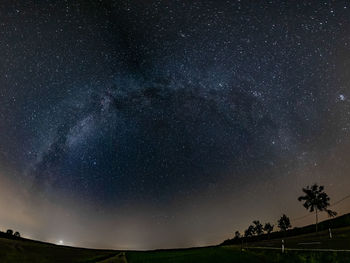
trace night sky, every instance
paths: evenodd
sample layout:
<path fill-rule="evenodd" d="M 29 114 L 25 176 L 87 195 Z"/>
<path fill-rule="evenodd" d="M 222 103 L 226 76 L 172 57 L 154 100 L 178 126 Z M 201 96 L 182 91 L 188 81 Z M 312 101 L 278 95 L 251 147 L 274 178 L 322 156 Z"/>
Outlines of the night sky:
<path fill-rule="evenodd" d="M 276 222 L 283 212 L 290 216 L 292 225 L 298 226 L 313 222 L 313 216 L 300 220 L 292 220 L 308 213 L 297 200 L 302 187 L 315 182 L 323 184 L 332 201 L 337 201 L 350 193 L 350 1 L 218 1 L 142 0 L 48 1 L 1 1 L 0 13 L 0 230 L 11 228 L 30 238 L 77 246 L 141 249 L 195 246 L 216 244 L 232 236 L 235 230 L 243 231 L 253 220 Z M 350 201 L 346 200 L 332 208 L 340 214 L 350 212 Z"/>

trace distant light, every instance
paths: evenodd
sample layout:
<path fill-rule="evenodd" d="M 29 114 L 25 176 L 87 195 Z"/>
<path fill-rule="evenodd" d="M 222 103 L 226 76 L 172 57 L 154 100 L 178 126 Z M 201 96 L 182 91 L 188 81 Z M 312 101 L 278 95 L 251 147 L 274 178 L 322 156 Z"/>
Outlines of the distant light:
<path fill-rule="evenodd" d="M 63 241 L 61 240 L 59 240 L 58 244 L 61 245 L 63 245 Z"/>

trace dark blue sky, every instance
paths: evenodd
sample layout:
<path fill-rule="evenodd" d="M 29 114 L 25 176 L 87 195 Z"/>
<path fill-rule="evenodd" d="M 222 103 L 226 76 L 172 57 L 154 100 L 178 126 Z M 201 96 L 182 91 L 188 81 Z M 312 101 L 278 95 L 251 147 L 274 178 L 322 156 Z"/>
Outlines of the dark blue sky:
<path fill-rule="evenodd" d="M 350 7 L 346 1 L 269 1 L 256 3 L 245 1 L 204 1 L 191 2 L 179 1 L 48 1 L 1 4 L 0 20 L 0 172 L 9 189 L 21 189 L 18 199 L 23 213 L 30 218 L 13 224 L 33 237 L 53 241 L 63 230 L 52 231 L 50 216 L 39 215 L 36 210 L 44 209 L 55 217 L 63 229 L 71 227 L 77 233 L 65 235 L 69 242 L 76 244 L 114 247 L 123 245 L 138 248 L 196 245 L 218 242 L 246 224 L 246 220 L 262 217 L 273 222 L 281 212 L 278 208 L 291 207 L 284 212 L 297 216 L 304 212 L 295 200 L 302 186 L 315 182 L 323 184 L 340 199 L 349 185 L 349 165 L 350 93 L 348 72 L 350 65 Z M 116 234 L 102 240 L 96 233 L 74 227 L 82 217 L 93 218 L 86 225 L 125 229 L 125 236 L 132 237 L 127 244 Z M 12 213 L 19 214 L 10 209 L 3 221 L 10 222 Z M 29 224 L 27 220 L 39 221 L 45 226 Z M 62 215 L 77 213 L 73 219 Z M 151 231 L 146 235 L 136 227 Z M 209 229 L 204 235 L 198 227 Z M 82 241 L 86 236 L 96 241 Z M 140 218 L 130 226 L 129 220 Z M 58 213 L 58 207 L 66 212 Z"/>

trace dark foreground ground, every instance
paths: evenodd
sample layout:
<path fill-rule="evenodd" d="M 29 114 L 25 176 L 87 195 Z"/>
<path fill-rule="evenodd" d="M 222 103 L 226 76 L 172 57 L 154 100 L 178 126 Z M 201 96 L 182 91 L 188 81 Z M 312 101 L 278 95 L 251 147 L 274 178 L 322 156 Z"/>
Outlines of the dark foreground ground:
<path fill-rule="evenodd" d="M 226 263 L 232 263 L 236 262 L 243 263 L 260 263 L 287 262 L 285 263 L 303 262 L 307 263 L 314 262 L 350 262 L 350 252 L 316 252 L 286 251 L 283 255 L 280 251 L 264 250 L 250 250 L 241 252 L 239 249 L 226 247 L 212 247 L 214 248 L 192 249 L 188 250 L 151 252 L 133 252 L 127 253 L 127 262 L 132 263 L 139 263 L 137 262 L 148 263 L 150 262 L 155 263 L 161 262 L 168 263 L 172 262 L 177 263 L 190 263 L 194 262 L 207 263 L 211 262 Z"/>
<path fill-rule="evenodd" d="M 328 231 L 323 231 L 318 234 L 310 234 L 285 238 L 285 243 L 286 249 L 285 253 L 281 253 L 281 239 L 277 239 L 245 244 L 243 244 L 244 249 L 241 252 L 241 245 L 186 249 L 149 251 L 144 252 L 138 251 L 128 251 L 98 250 L 67 247 L 27 240 L 15 240 L 4 238 L 0 238 L 0 262 L 3 263 L 33 262 L 37 263 L 48 262 L 53 263 L 58 262 L 67 263 L 72 262 L 91 263 L 95 262 L 104 263 L 123 263 L 127 262 L 132 263 L 194 263 L 198 262 L 203 263 L 209 262 L 226 263 L 231 262 L 253 263 L 264 262 L 268 263 L 273 262 L 333 262 L 346 263 L 350 262 L 350 227 L 346 227 L 333 230 L 333 238 L 329 240 Z"/>

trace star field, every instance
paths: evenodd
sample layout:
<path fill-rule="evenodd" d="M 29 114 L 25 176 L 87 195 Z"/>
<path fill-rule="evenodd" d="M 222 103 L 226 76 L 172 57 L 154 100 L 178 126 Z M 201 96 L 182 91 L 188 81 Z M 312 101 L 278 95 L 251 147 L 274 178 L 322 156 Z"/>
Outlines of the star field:
<path fill-rule="evenodd" d="M 254 3 L 243 1 L 75 1 L 66 0 L 0 4 L 0 175 L 10 196 L 14 196 L 20 212 L 1 204 L 0 227 L 6 227 L 5 223 L 14 225 L 32 237 L 50 241 L 63 239 L 75 245 L 106 247 L 151 248 L 215 244 L 230 236 L 235 228 L 244 227 L 246 220 L 260 218 L 273 221 L 283 212 L 295 218 L 304 212 L 295 199 L 300 188 L 314 181 L 324 185 L 334 199 L 344 196 L 349 186 L 350 79 L 347 73 L 350 66 L 350 6 L 348 1 L 269 1 Z M 97 229 L 114 229 L 110 234 L 99 234 Z M 338 208 L 345 213 L 350 206 L 346 204 Z M 13 218 L 23 214 L 23 221 Z"/>

